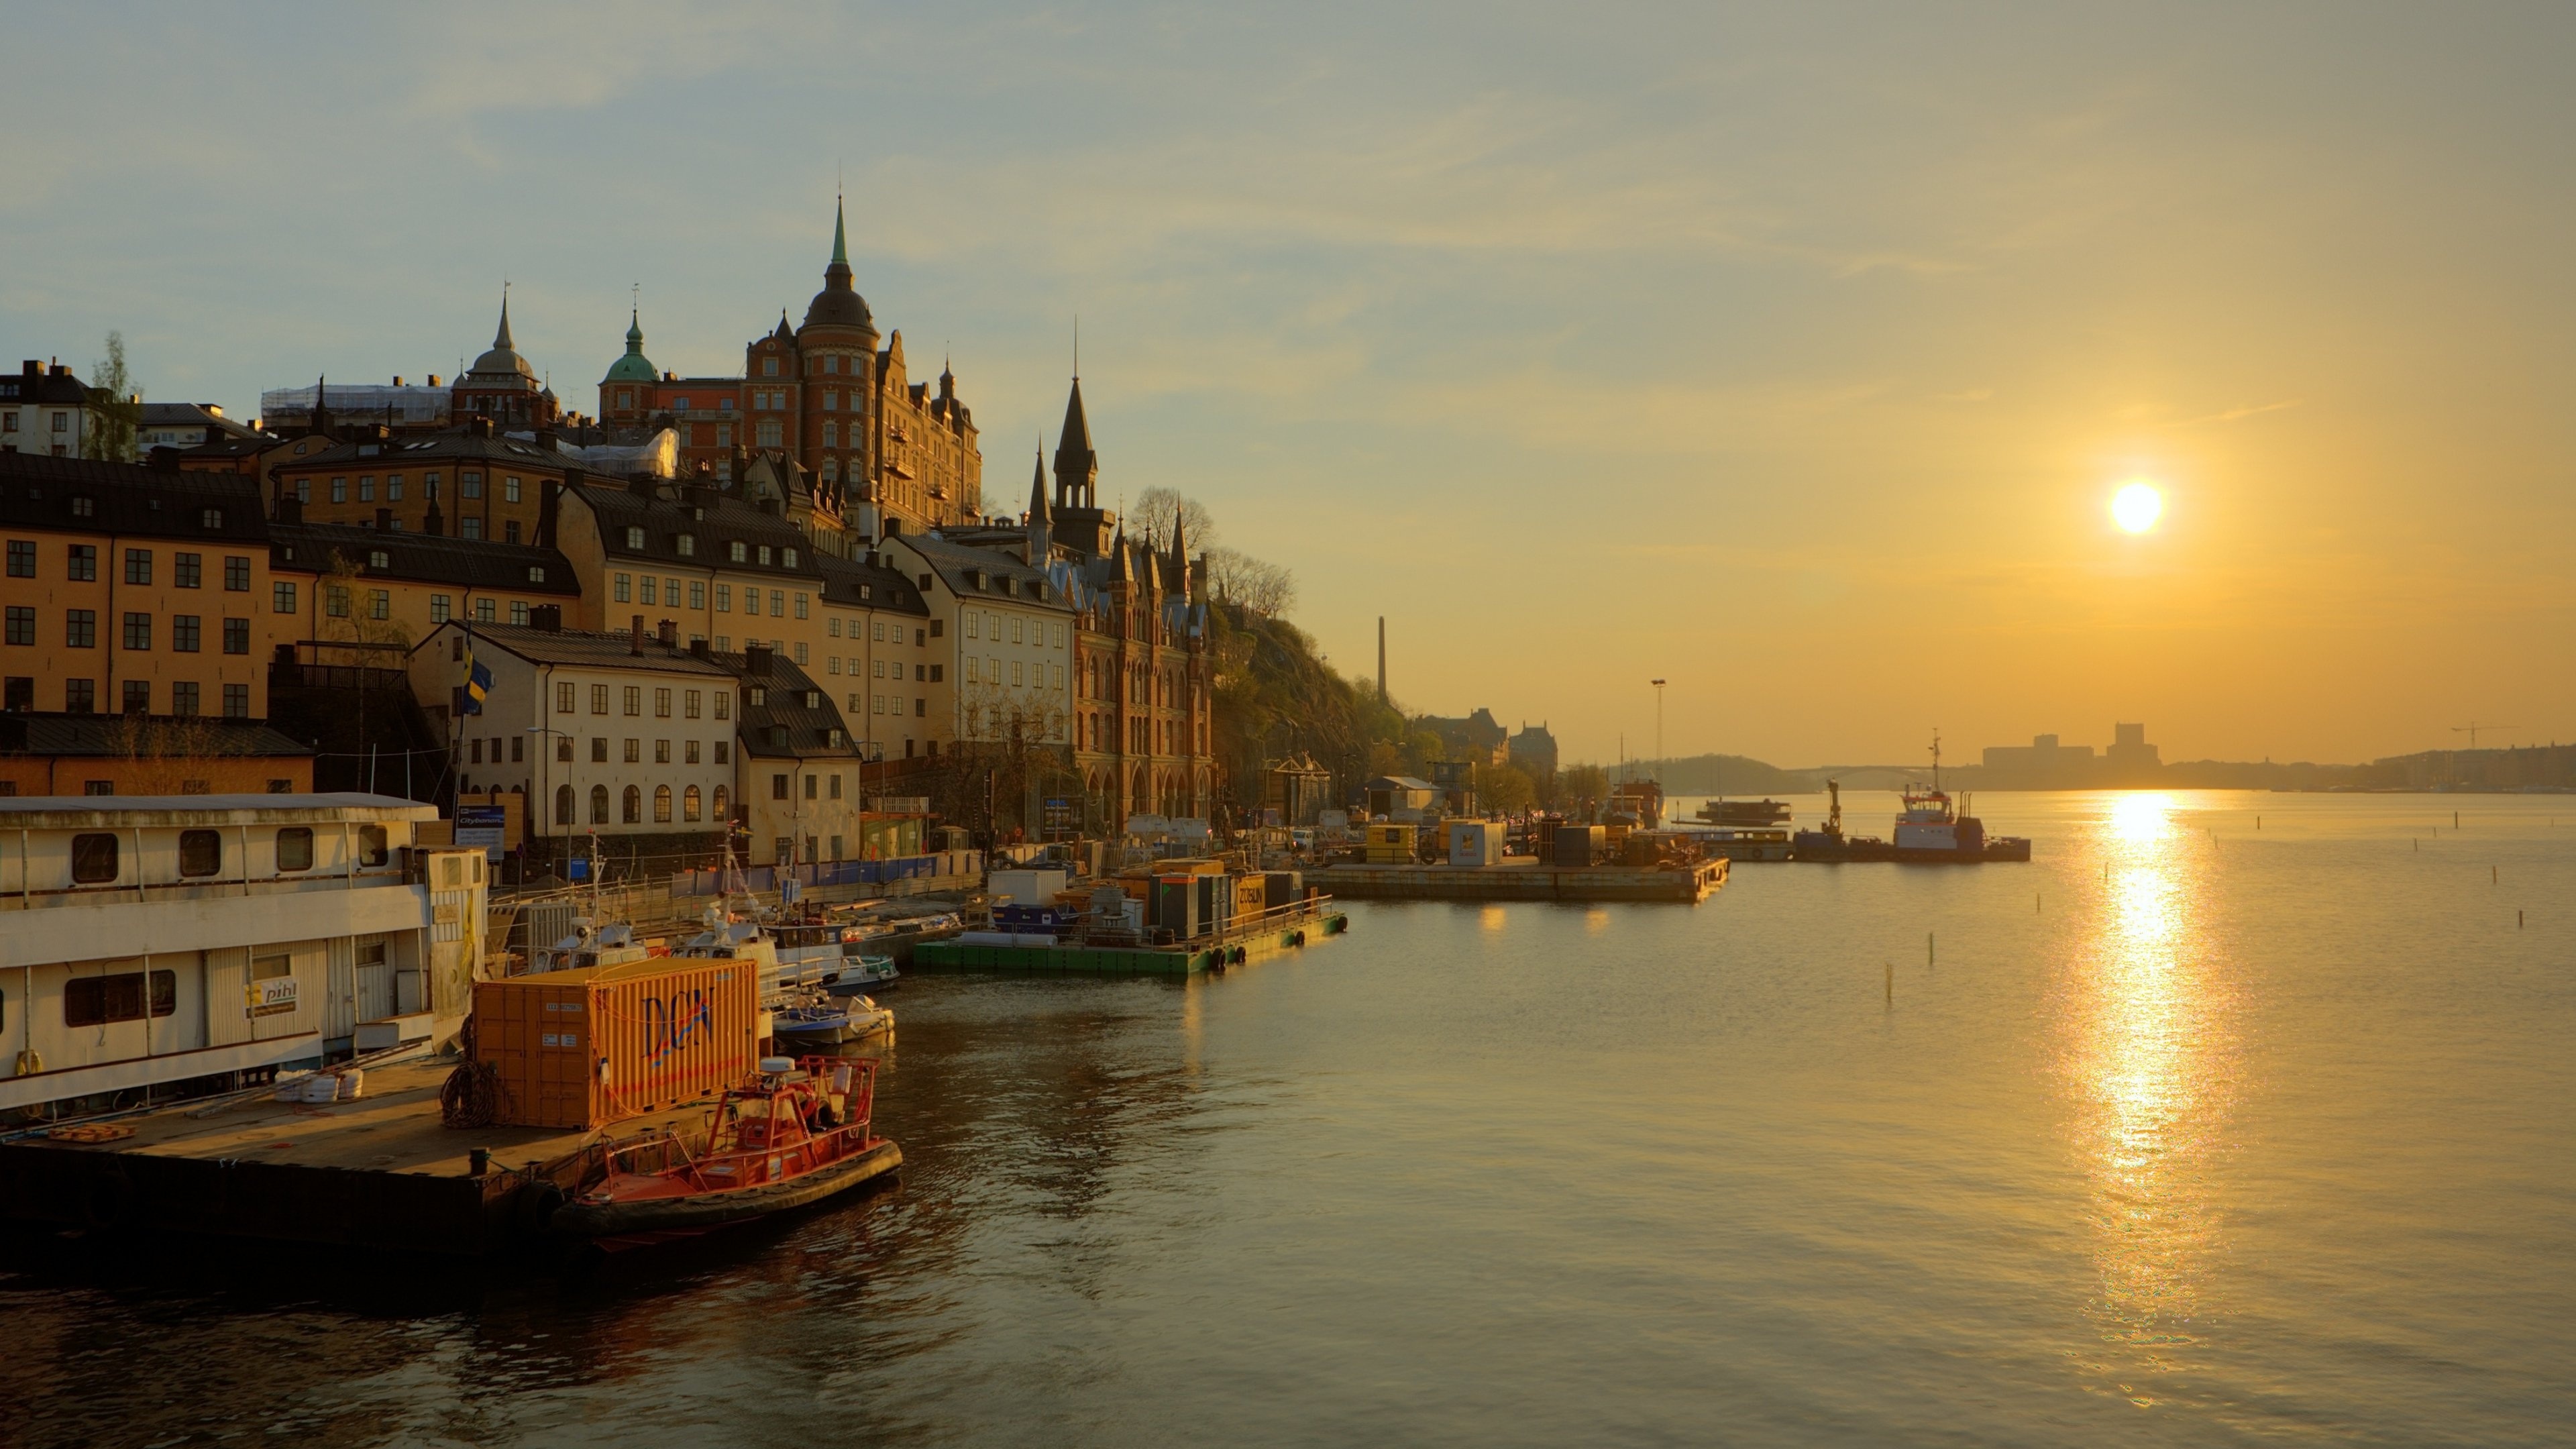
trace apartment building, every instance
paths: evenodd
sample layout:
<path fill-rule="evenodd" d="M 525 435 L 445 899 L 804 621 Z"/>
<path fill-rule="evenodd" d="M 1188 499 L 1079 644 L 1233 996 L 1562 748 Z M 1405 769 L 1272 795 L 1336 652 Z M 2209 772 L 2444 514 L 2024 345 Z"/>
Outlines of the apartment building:
<path fill-rule="evenodd" d="M 900 535 L 887 541 L 880 557 L 911 573 L 930 616 L 932 641 L 945 636 L 946 648 L 932 647 L 928 672 L 947 676 L 950 737 L 960 745 L 1011 742 L 1061 746 L 1071 742 L 1074 612 L 1040 569 L 1004 552 L 951 542 L 936 535 Z"/>

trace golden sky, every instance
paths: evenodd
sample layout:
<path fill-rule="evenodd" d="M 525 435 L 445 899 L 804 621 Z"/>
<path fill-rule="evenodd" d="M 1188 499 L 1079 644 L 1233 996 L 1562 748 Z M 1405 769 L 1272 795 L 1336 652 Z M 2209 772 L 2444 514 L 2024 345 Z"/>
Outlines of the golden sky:
<path fill-rule="evenodd" d="M 1367 669 L 1387 614 L 1398 695 L 1418 708 L 1548 720 L 1578 756 L 1651 741 L 1654 676 L 1668 677 L 1667 748 L 1735 750 L 1786 764 L 1913 759 L 1933 726 L 1965 750 L 2048 731 L 2099 745 L 2115 719 L 2144 719 L 2169 758 L 2352 759 L 2448 745 L 2470 718 L 2509 722 L 2508 741 L 2576 737 L 2576 489 L 2571 489 L 2571 11 L 2563 7 L 2088 8 L 1298 8 L 1262 18 L 1158 6 L 1012 12 L 621 8 L 334 19 L 86 8 L 19 15 L 12 33 L 58 59 L 15 80 L 22 112 L 66 123 L 0 163 L 0 336 L 85 365 L 118 326 L 153 397 L 254 406 L 261 387 L 440 371 L 482 347 L 505 275 L 519 343 L 577 406 L 621 346 L 630 283 L 642 283 L 648 354 L 679 371 L 716 371 L 818 284 L 836 172 L 847 186 L 859 287 L 917 361 L 947 349 L 983 430 L 991 501 L 1021 505 L 1030 448 L 1059 415 L 1075 314 L 1105 496 L 1171 485 L 1205 498 L 1231 543 L 1296 570 L 1304 620 L 1346 668 Z M 2133 477 L 2164 490 L 2163 522 L 2137 538 L 2112 527 L 2109 496 Z M 185 67 L 146 66 L 123 40 L 143 18 Z"/>

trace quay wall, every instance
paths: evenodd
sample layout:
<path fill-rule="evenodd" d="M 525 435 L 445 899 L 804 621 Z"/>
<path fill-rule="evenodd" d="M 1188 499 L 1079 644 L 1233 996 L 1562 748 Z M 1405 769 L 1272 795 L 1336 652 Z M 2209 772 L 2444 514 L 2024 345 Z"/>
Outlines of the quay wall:
<path fill-rule="evenodd" d="M 1656 870 L 1609 867 L 1569 869 L 1527 866 L 1494 867 L 1347 865 L 1307 871 L 1307 882 L 1342 899 L 1434 899 L 1508 901 L 1664 901 L 1696 903 L 1727 882 L 1728 862 L 1719 858 L 1685 870 Z"/>

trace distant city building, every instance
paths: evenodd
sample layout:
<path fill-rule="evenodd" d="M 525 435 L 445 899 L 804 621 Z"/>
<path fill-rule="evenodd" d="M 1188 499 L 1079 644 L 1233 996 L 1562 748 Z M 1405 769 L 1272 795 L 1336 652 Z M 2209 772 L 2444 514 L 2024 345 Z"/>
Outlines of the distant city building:
<path fill-rule="evenodd" d="M 2096 788 L 2153 782 L 2162 770 L 2158 747 L 2144 740 L 2145 725 L 2137 723 L 2115 724 L 2115 742 L 2099 754 L 2089 745 L 2064 744 L 2056 734 L 2036 735 L 2031 746 L 1986 747 L 1983 752 L 1982 769 L 1971 783 L 1987 788 L 2062 789 Z"/>
<path fill-rule="evenodd" d="M 92 389 L 78 378 L 68 366 L 27 359 L 16 377 L 0 375 L 0 452 L 16 452 L 78 459 L 103 420 L 102 411 L 94 402 Z"/>
<path fill-rule="evenodd" d="M 2120 723 L 2115 725 L 2115 740 L 2104 752 L 2106 766 L 2116 780 L 2122 781 L 2151 776 L 2162 767 L 2157 746 L 2146 741 L 2144 723 Z"/>
<path fill-rule="evenodd" d="M 1559 760 L 1558 745 L 1544 721 L 1536 728 L 1525 725 L 1509 740 L 1509 762 L 1527 772 L 1542 788 L 1555 778 Z"/>
<path fill-rule="evenodd" d="M 146 403 L 141 404 L 137 433 L 137 448 L 147 454 L 156 447 L 191 449 L 210 444 L 262 438 L 258 430 L 225 416 L 220 405 L 209 403 Z"/>
<path fill-rule="evenodd" d="M 1498 722 L 1489 709 L 1480 707 L 1465 717 L 1454 718 L 1423 716 L 1415 722 L 1439 737 L 1451 758 L 1491 765 L 1508 761 L 1509 729 Z"/>

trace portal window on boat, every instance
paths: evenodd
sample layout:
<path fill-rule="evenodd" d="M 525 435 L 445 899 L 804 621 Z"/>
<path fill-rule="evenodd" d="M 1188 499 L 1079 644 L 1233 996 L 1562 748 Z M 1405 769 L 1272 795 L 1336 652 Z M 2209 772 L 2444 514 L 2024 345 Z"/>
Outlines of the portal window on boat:
<path fill-rule="evenodd" d="M 389 856 L 387 831 L 382 825 L 361 825 L 358 830 L 359 865 L 364 866 L 381 866 L 387 863 Z"/>
<path fill-rule="evenodd" d="M 179 839 L 179 874 L 183 877 L 203 877 L 217 875 L 222 869 L 222 838 L 220 832 L 211 829 L 182 830 Z"/>
<path fill-rule="evenodd" d="M 147 973 L 137 972 L 78 978 L 67 981 L 64 997 L 64 1020 L 67 1027 L 91 1026 L 144 1019 L 147 1013 Z M 176 973 L 167 969 L 148 972 L 148 1015 L 163 1018 L 176 1012 Z"/>
<path fill-rule="evenodd" d="M 72 844 L 72 869 L 74 882 L 84 884 L 113 882 L 119 875 L 118 839 L 112 832 L 75 834 Z"/>
<path fill-rule="evenodd" d="M 292 974 L 293 962 L 291 954 L 281 953 L 252 957 L 250 978 L 253 982 L 286 978 Z"/>
<path fill-rule="evenodd" d="M 311 868 L 313 863 L 313 831 L 308 827 L 286 827 L 276 831 L 276 869 L 281 872 L 305 871 Z"/>

